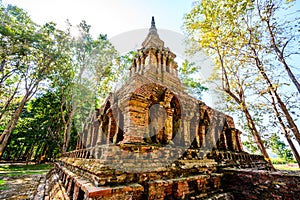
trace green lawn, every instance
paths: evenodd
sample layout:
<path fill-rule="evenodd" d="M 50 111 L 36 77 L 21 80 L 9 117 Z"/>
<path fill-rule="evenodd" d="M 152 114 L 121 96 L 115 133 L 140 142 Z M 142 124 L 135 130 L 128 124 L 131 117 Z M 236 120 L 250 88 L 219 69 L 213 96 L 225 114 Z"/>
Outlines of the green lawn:
<path fill-rule="evenodd" d="M 0 191 L 3 190 L 9 189 L 8 188 L 8 187 L 9 186 L 5 185 L 5 181 L 4 180 L 0 180 Z"/>
<path fill-rule="evenodd" d="M 297 164 L 274 164 L 275 169 L 280 170 L 286 170 L 299 171 L 300 169 Z"/>
<path fill-rule="evenodd" d="M 3 164 L 5 165 L 0 165 L 0 175 L 11 176 L 24 175 L 37 174 L 41 174 L 46 173 L 54 166 L 51 164 L 41 164 L 37 165 L 33 164 L 24 165 L 26 164 L 21 165 L 7 164 Z"/>

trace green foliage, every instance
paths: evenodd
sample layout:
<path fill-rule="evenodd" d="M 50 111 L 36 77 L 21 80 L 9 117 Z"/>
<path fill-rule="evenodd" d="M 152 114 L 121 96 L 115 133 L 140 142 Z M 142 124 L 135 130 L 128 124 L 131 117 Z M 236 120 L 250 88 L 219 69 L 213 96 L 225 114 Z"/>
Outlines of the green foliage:
<path fill-rule="evenodd" d="M 279 157 L 287 162 L 291 162 L 293 159 L 293 155 L 290 149 L 288 149 L 286 144 L 285 143 L 281 141 L 279 136 L 275 134 L 273 134 L 273 136 L 271 138 L 271 147 L 272 151 L 278 155 Z"/>
<path fill-rule="evenodd" d="M 259 152 L 259 150 L 257 146 L 254 141 L 248 140 L 246 141 L 245 141 L 242 143 L 243 145 L 246 149 L 248 151 L 253 154 L 258 154 Z"/>
<path fill-rule="evenodd" d="M 115 60 L 115 65 L 113 71 L 115 78 L 114 88 L 113 89 L 115 90 L 120 89 L 121 86 L 126 83 L 129 79 L 129 68 L 131 67 L 133 58 L 136 56 L 136 52 L 134 51 L 130 51 L 126 53 L 126 54 L 118 56 Z"/>
<path fill-rule="evenodd" d="M 189 63 L 186 59 L 182 64 L 182 65 L 179 69 L 179 76 L 183 84 L 186 88 L 187 93 L 200 100 L 202 98 L 203 92 L 207 91 L 208 89 L 207 87 L 203 86 L 203 84 L 199 81 L 201 81 L 199 77 L 197 77 L 198 74 L 196 73 L 199 73 L 199 67 L 194 64 L 195 63 Z"/>
<path fill-rule="evenodd" d="M 77 38 L 71 36 L 70 31 L 71 23 L 68 30 L 64 31 L 57 29 L 55 24 L 51 22 L 41 25 L 34 23 L 26 12 L 19 8 L 11 5 L 5 6 L 0 2 L 0 87 L 1 100 L 0 105 L 0 127 L 1 133 L 0 156 L 5 145 L 7 150 L 3 153 L 3 158 L 18 160 L 48 160 L 53 159 L 61 153 L 61 149 L 66 150 L 75 148 L 78 131 L 81 131 L 81 126 L 94 108 L 99 106 L 110 90 L 115 77 L 113 70 L 113 62 L 116 56 L 116 51 L 105 35 L 101 34 L 95 40 L 90 33 L 91 26 L 84 20 L 78 26 L 79 34 Z"/>
<path fill-rule="evenodd" d="M 53 164 L 26 164 L 21 165 L 1 165 L 0 170 L 1 171 L 18 171 L 35 170 L 48 170 L 52 168 L 53 166 Z"/>
<path fill-rule="evenodd" d="M 4 159 L 30 160 L 34 160 L 38 161 L 42 159 L 43 156 L 46 157 L 43 161 L 47 160 L 51 160 L 56 158 L 58 150 L 61 146 L 62 137 L 60 134 L 62 127 L 60 112 L 60 99 L 57 98 L 56 94 L 49 92 L 37 98 L 30 101 L 26 106 L 22 114 L 18 124 L 11 137 L 11 140 L 3 156 Z"/>

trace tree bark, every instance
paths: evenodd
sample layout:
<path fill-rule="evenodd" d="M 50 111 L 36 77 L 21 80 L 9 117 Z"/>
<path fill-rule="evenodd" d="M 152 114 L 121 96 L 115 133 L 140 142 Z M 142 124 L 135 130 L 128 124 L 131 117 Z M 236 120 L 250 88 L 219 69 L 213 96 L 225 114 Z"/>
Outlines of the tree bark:
<path fill-rule="evenodd" d="M 16 87 L 17 88 L 15 88 L 13 93 L 10 97 L 5 103 L 4 107 L 2 109 L 0 116 L 0 120 L 1 120 L 8 107 L 13 99 L 15 95 L 16 94 L 19 87 L 19 85 L 22 79 L 20 79 Z M 0 138 L 0 142 L 2 141 L 1 134 Z"/>
<path fill-rule="evenodd" d="M 0 139 L 0 159 L 9 140 L 11 134 L 15 128 L 17 124 L 23 109 L 26 103 L 35 93 L 38 85 L 41 80 L 36 80 L 38 81 L 29 88 L 26 90 L 26 94 L 23 97 L 18 108 L 17 109 L 11 119 L 8 123 L 6 127 L 2 133 Z"/>
<path fill-rule="evenodd" d="M 71 111 L 69 112 L 68 119 L 67 121 L 63 120 L 64 122 L 64 139 L 62 149 L 62 153 L 68 152 L 67 151 L 70 138 L 72 123 L 72 122 L 74 115 L 74 105 L 71 106 Z"/>
<path fill-rule="evenodd" d="M 24 149 L 25 145 L 24 144 L 20 146 L 22 146 L 22 147 L 18 152 L 16 155 L 14 160 L 17 161 L 15 160 L 20 160 L 20 159 L 22 155 L 22 153 Z"/>
<path fill-rule="evenodd" d="M 286 62 L 284 55 L 284 50 L 288 43 L 292 38 L 291 38 L 288 40 L 287 40 L 282 49 L 283 50 L 280 50 L 276 42 L 275 37 L 276 37 L 273 30 L 272 31 L 272 26 L 270 23 L 270 18 L 272 15 L 274 10 L 274 5 L 271 5 L 271 6 L 267 11 L 269 15 L 266 18 L 262 16 L 261 10 L 259 6 L 259 4 L 257 1 L 257 7 L 259 16 L 262 21 L 266 22 L 268 32 L 270 36 L 270 40 L 273 48 L 276 54 L 278 59 L 282 64 L 288 75 L 296 87 L 299 93 L 300 93 L 300 84 L 297 80 L 295 76 Z"/>
<path fill-rule="evenodd" d="M 300 168 L 300 157 L 298 152 L 294 145 L 293 141 L 292 141 L 288 132 L 287 128 L 284 123 L 276 106 L 276 103 L 274 98 L 271 92 L 269 90 L 269 94 L 272 100 L 272 106 L 276 116 L 282 128 L 282 132 L 283 131 L 286 138 L 292 151 L 295 158 L 298 164 L 299 168 Z"/>
<path fill-rule="evenodd" d="M 12 117 L 12 118 L 7 125 L 5 129 L 2 133 L 1 135 L 0 152 L 0 157 L 1 157 L 3 153 L 9 139 L 12 132 L 16 126 L 20 116 L 23 108 L 24 108 L 26 102 L 27 102 L 29 94 L 27 92 L 26 94 L 22 99 L 20 104 L 16 111 Z"/>
<path fill-rule="evenodd" d="M 239 87 L 236 91 L 240 94 L 236 95 L 231 91 L 230 84 L 228 78 L 227 72 L 224 65 L 221 53 L 217 50 L 222 69 L 222 83 L 223 91 L 233 98 L 237 104 L 242 105 L 242 110 L 245 115 L 247 120 L 247 124 L 251 131 L 260 151 L 264 157 L 266 161 L 270 164 L 270 166 L 274 169 L 273 165 L 267 152 L 260 135 L 258 131 L 251 115 L 246 105 L 244 91 L 241 85 L 239 84 L 238 83 Z"/>
<path fill-rule="evenodd" d="M 281 99 L 273 85 L 271 81 L 265 72 L 265 70 L 262 64 L 262 63 L 258 57 L 258 55 L 256 51 L 252 46 L 251 49 L 254 55 L 255 63 L 256 61 L 256 66 L 258 69 L 260 73 L 266 82 L 268 86 L 268 88 L 274 96 L 286 119 L 298 143 L 300 144 L 300 133 L 297 126 L 294 121 L 289 112 L 286 106 Z"/>

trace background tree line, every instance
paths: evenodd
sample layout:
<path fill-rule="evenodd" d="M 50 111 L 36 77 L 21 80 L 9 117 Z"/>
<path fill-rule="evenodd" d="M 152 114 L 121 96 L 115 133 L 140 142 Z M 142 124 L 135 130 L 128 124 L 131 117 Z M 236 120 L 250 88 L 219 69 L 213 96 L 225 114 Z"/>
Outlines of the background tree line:
<path fill-rule="evenodd" d="M 113 61 L 118 54 L 105 35 L 100 34 L 95 40 L 89 33 L 90 27 L 84 20 L 77 26 L 78 36 L 74 38 L 71 33 L 73 26 L 67 22 L 67 30 L 63 31 L 56 28 L 55 24 L 51 22 L 41 25 L 34 23 L 25 11 L 15 6 L 10 5 L 6 6 L 0 4 L 0 87 L 1 100 L 0 105 L 0 156 L 5 159 L 22 160 L 31 160 L 52 159 L 61 153 L 74 148 L 79 127 L 90 111 L 100 101 L 104 98 L 110 89 L 111 81 L 115 80 Z"/>
<path fill-rule="evenodd" d="M 299 61 L 299 27 L 300 23 L 299 10 L 294 6 L 296 2 L 292 1 L 272 0 L 203 0 L 195 2 L 192 11 L 185 16 L 184 27 L 187 33 L 190 44 L 189 52 L 194 53 L 199 51 L 204 52 L 213 59 L 215 66 L 215 72 L 211 80 L 222 82 L 218 90 L 223 96 L 220 108 L 231 114 L 235 113 L 239 118 L 240 125 L 248 134 L 248 140 L 244 143 L 251 150 L 262 153 L 267 161 L 271 161 L 266 148 L 271 148 L 282 157 L 291 160 L 291 153 L 284 153 L 285 144 L 281 140 L 285 138 L 300 167 L 300 157 L 294 143 L 300 144 L 300 135 L 296 120 L 299 118 L 299 69 L 297 65 Z"/>

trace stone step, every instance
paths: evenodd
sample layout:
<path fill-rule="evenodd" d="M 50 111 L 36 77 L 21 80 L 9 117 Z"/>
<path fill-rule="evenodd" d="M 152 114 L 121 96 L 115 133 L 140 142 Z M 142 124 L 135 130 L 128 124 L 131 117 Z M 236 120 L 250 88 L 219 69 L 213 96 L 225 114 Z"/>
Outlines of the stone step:
<path fill-rule="evenodd" d="M 54 168 L 48 172 L 46 176 L 44 198 L 40 198 L 46 200 L 57 199 L 66 200 L 70 200 L 69 195 L 68 197 L 66 189 L 63 183 L 60 179 L 59 175 L 56 173 L 56 169 Z"/>
<path fill-rule="evenodd" d="M 215 191 L 220 190 L 221 185 L 221 181 L 222 174 L 212 174 L 210 175 L 197 175 L 163 180 L 156 180 L 148 182 L 145 186 L 145 192 L 146 194 L 145 199 L 189 199 L 192 197 L 196 198 L 199 193 L 204 194 L 202 197 L 208 197 L 212 192 L 210 191 Z"/>
<path fill-rule="evenodd" d="M 121 198 L 126 198 L 132 195 L 138 199 L 163 199 L 165 198 L 182 199 L 193 195 L 198 198 L 196 195 L 201 192 L 202 194 L 206 192 L 210 194 L 210 192 L 221 188 L 221 177 L 224 175 L 213 173 L 209 174 L 187 175 L 182 178 L 180 174 L 174 178 L 167 178 L 167 176 L 163 174 L 164 172 L 160 172 L 153 171 L 149 173 L 131 174 L 119 172 L 111 175 L 106 175 L 101 178 L 89 174 L 88 178 L 79 173 L 80 170 L 70 170 L 63 165 L 56 164 L 56 169 L 62 184 L 65 189 L 65 192 L 70 195 L 71 198 L 76 199 L 83 196 L 91 198 L 95 197 L 108 198 L 112 197 L 116 199 Z M 202 195 L 203 197 L 207 197 L 208 195 Z"/>
<path fill-rule="evenodd" d="M 223 189 L 217 189 L 219 190 L 215 190 L 208 192 L 204 192 L 200 194 L 194 195 L 196 196 L 192 196 L 188 199 L 193 200 L 234 200 L 234 196 L 230 193 L 228 192 L 224 192 Z"/>
<path fill-rule="evenodd" d="M 46 177 L 44 174 L 40 179 L 39 182 L 38 186 L 37 186 L 35 194 L 31 197 L 31 199 L 36 200 L 44 199 L 45 195 L 46 178 Z"/>

